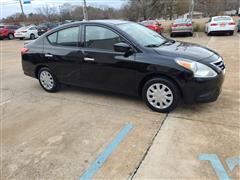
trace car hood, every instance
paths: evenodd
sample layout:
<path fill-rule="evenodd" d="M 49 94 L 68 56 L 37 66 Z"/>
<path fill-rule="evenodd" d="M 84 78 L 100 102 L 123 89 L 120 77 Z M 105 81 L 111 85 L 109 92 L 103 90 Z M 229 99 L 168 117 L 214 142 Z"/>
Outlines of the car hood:
<path fill-rule="evenodd" d="M 171 43 L 167 43 L 159 47 L 153 49 L 159 54 L 162 55 L 170 56 L 174 58 L 181 58 L 188 59 L 196 61 L 200 61 L 208 58 L 212 56 L 217 53 L 205 47 L 195 44 L 183 42 L 174 41 L 176 42 Z"/>

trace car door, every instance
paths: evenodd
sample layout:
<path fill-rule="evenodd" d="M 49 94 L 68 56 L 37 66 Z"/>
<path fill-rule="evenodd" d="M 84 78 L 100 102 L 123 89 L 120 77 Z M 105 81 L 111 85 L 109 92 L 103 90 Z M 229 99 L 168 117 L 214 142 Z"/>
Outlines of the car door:
<path fill-rule="evenodd" d="M 82 85 L 89 87 L 111 90 L 126 93 L 133 93 L 135 86 L 135 75 L 134 64 L 135 56 L 134 54 L 128 57 L 124 57 L 124 53 L 114 52 L 114 44 L 125 41 L 123 37 L 113 30 L 108 27 L 97 25 L 85 25 L 83 34 L 84 38 L 84 47 L 82 51 L 83 57 L 83 62 L 81 65 L 81 75 L 80 80 Z"/>
<path fill-rule="evenodd" d="M 82 61 L 82 55 L 79 46 L 79 41 L 81 28 L 78 26 L 71 26 L 73 27 L 68 27 L 60 30 L 56 32 L 54 32 L 46 37 L 44 44 L 43 56 L 44 60 L 56 76 L 59 81 L 63 83 L 75 85 L 79 85 L 80 69 L 80 65 Z"/>

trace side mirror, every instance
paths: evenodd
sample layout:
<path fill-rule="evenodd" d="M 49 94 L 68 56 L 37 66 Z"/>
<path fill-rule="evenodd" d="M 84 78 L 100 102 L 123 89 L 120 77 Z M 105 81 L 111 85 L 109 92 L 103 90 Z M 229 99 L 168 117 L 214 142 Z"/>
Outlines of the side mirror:
<path fill-rule="evenodd" d="M 133 54 L 133 50 L 128 44 L 121 42 L 119 43 L 114 44 L 114 49 L 116 52 L 120 52 L 124 53 L 124 57 L 127 57 Z"/>

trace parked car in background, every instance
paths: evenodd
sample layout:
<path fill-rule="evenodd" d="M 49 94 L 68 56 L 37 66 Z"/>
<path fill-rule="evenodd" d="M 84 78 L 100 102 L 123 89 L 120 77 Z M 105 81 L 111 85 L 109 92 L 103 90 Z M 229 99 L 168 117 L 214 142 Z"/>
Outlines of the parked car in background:
<path fill-rule="evenodd" d="M 235 34 L 234 33 L 235 28 L 236 24 L 233 19 L 232 17 L 228 16 L 214 16 L 216 17 L 211 17 L 208 22 L 207 22 L 205 27 L 205 31 L 207 34 L 208 35 L 212 35 L 214 33 L 227 33 L 231 35 Z"/>
<path fill-rule="evenodd" d="M 38 35 L 40 36 L 46 32 L 58 26 L 60 24 L 54 23 L 44 23 L 46 24 L 41 24 L 37 27 L 38 31 Z"/>
<path fill-rule="evenodd" d="M 177 19 L 172 23 L 171 28 L 171 37 L 173 37 L 178 34 L 178 35 L 185 34 L 190 35 L 188 36 L 193 36 L 193 24 L 191 20 L 192 19 L 184 18 L 179 18 L 181 19 Z"/>
<path fill-rule="evenodd" d="M 15 38 L 22 40 L 25 39 L 30 39 L 32 40 L 38 37 L 38 33 L 37 26 L 33 25 L 29 25 L 31 26 L 22 27 L 16 30 L 14 34 Z"/>
<path fill-rule="evenodd" d="M 14 39 L 14 35 L 15 31 L 16 30 L 21 26 L 13 25 L 0 25 L 0 39 L 2 39 L 7 38 L 11 40 Z"/>
<path fill-rule="evenodd" d="M 161 33 L 163 30 L 163 28 L 162 28 L 160 23 L 156 20 L 149 20 L 145 21 L 139 22 L 146 27 L 148 27 L 148 28 L 153 30 L 154 31 L 158 33 Z"/>
<path fill-rule="evenodd" d="M 24 74 L 38 79 L 40 84 L 45 91 L 49 92 L 53 92 L 57 91 L 61 83 L 66 84 L 99 89 L 140 96 L 152 110 L 160 112 L 169 112 L 175 108 L 182 97 L 186 103 L 201 102 L 211 102 L 217 99 L 221 91 L 221 87 L 224 80 L 225 70 L 225 65 L 221 56 L 217 53 L 202 46 L 183 42 L 179 42 L 166 38 L 155 32 L 139 24 L 131 22 L 119 20 L 98 20 L 72 23 L 66 24 L 46 33 L 33 42 L 27 44 L 21 49 L 22 61 L 22 66 Z"/>
<path fill-rule="evenodd" d="M 237 28 L 238 30 L 236 31 L 240 32 L 240 19 L 238 20 L 238 24 Z"/>

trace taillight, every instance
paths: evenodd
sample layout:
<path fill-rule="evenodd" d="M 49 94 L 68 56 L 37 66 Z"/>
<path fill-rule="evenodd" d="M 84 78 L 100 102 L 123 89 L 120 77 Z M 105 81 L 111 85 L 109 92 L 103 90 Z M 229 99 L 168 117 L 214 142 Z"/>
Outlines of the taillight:
<path fill-rule="evenodd" d="M 237 25 L 233 22 L 231 23 L 228 24 L 230 25 Z"/>
<path fill-rule="evenodd" d="M 217 26 L 219 24 L 213 23 L 211 24 L 209 25 L 211 26 Z"/>
<path fill-rule="evenodd" d="M 26 53 L 30 50 L 27 48 L 21 48 L 21 55 L 27 54 Z"/>
<path fill-rule="evenodd" d="M 177 27 L 177 24 L 172 24 L 172 27 Z"/>
<path fill-rule="evenodd" d="M 190 27 L 191 26 L 193 25 L 191 24 L 186 24 L 186 26 Z"/>

